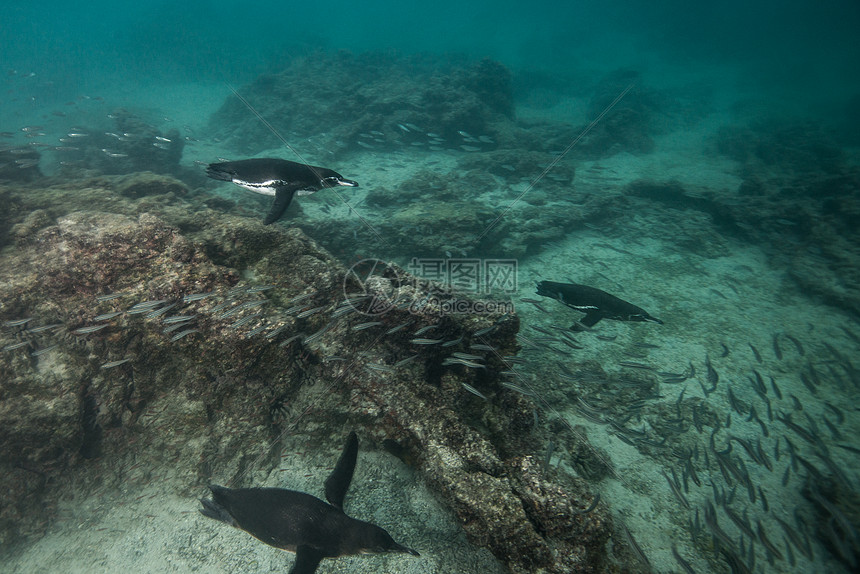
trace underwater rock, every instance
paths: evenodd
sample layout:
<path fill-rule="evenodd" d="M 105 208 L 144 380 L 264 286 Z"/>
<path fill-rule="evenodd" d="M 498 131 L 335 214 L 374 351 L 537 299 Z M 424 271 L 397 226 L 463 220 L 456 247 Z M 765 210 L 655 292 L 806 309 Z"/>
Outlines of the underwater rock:
<path fill-rule="evenodd" d="M 363 286 L 301 230 L 264 227 L 259 221 L 166 205 L 161 212 L 181 223 L 186 232 L 147 212 L 139 216 L 86 212 L 36 216 L 18 249 L 5 254 L 0 279 L 3 322 L 28 317 L 19 327 L 10 323 L 0 331 L 0 343 L 7 348 L 0 357 L 0 446 L 7 455 L 0 464 L 0 539 L 4 546 L 22 537 L 37 537 L 56 516 L 56 503 L 67 488 L 96 493 L 159 481 L 190 496 L 217 475 L 243 483 L 270 472 L 278 463 L 278 438 L 284 428 L 319 442 L 339 433 L 345 424 L 381 442 L 392 439 L 403 445 L 401 453 L 437 488 L 441 501 L 461 517 L 470 539 L 487 546 L 515 572 L 528 572 L 539 566 L 550 572 L 589 571 L 602 560 L 603 521 L 596 530 L 572 517 L 576 543 L 552 512 L 587 494 L 555 484 L 521 459 L 522 448 L 534 449 L 529 401 L 498 385 L 502 364 L 489 353 L 482 370 L 445 362 L 452 352 L 466 350 L 476 332 L 493 327 L 481 336 L 502 354 L 515 353 L 518 319 L 503 312 L 439 314 L 454 296 L 413 280 L 400 268 L 401 284 L 382 277 Z M 362 313 L 333 316 L 348 294 L 369 287 L 409 305 L 389 308 L 369 327 L 389 330 L 410 321 L 409 328 L 367 338 Z M 435 325 L 431 336 L 457 342 L 448 346 L 416 344 L 414 330 Z M 40 477 L 21 499 L 25 476 Z M 463 385 L 479 389 L 492 399 L 484 402 Z M 525 495 L 512 485 L 531 485 Z M 169 329 L 180 319 L 181 330 Z"/>
<path fill-rule="evenodd" d="M 510 72 L 501 64 L 488 60 L 474 62 L 463 59 L 416 56 L 404 57 L 387 54 L 363 54 L 358 56 L 345 52 L 330 54 L 318 52 L 292 61 L 285 70 L 262 76 L 239 92 L 280 133 L 305 153 L 337 154 L 344 150 L 395 149 L 405 145 L 458 149 L 464 143 L 483 149 L 493 147 L 494 123 L 513 119 L 513 101 Z M 280 140 L 250 112 L 238 98 L 230 96 L 210 120 L 211 133 L 241 154 L 250 155 L 282 145 Z M 467 142 L 461 132 L 472 135 Z"/>
<path fill-rule="evenodd" d="M 539 189 L 503 194 L 494 190 L 502 184 L 500 174 L 486 172 L 486 165 L 467 157 L 457 163 L 459 169 L 446 173 L 421 171 L 391 189 L 380 186 L 368 190 L 365 202 L 373 211 L 366 219 L 387 240 L 384 246 L 389 256 L 416 257 L 437 257 L 447 252 L 453 257 L 465 257 L 478 251 L 485 256 L 509 259 L 540 251 L 546 244 L 563 239 L 572 231 L 614 216 L 615 198 L 611 196 L 596 197 L 582 205 L 571 205 L 569 190 L 575 170 L 568 166 L 559 166 L 566 183 L 550 180 Z M 365 227 L 337 218 L 328 218 L 309 221 L 296 220 L 295 224 L 321 240 L 332 252 L 345 254 L 346 258 L 366 250 L 365 241 L 375 243 L 378 238 Z M 488 154 L 506 161 L 514 154 L 500 150 Z M 536 177 L 541 169 L 533 166 L 527 172 Z M 526 170 L 528 157 L 516 164 Z M 549 161 L 545 154 L 528 154 Z M 499 167 L 501 174 L 512 174 L 509 170 Z M 512 203 L 513 209 L 505 211 Z"/>
<path fill-rule="evenodd" d="M 715 138 L 716 149 L 722 154 L 744 164 L 769 169 L 777 170 L 783 173 L 837 173 L 843 168 L 845 157 L 834 137 L 818 122 L 790 120 L 774 118 L 756 120 L 740 125 L 727 126 L 719 130 Z"/>
<path fill-rule="evenodd" d="M 750 169 L 736 192 L 706 188 L 695 189 L 675 181 L 636 180 L 626 186 L 624 201 L 656 202 L 681 213 L 670 225 L 651 233 L 664 233 L 667 239 L 687 250 L 709 257 L 724 256 L 730 251 L 726 236 L 763 246 L 776 265 L 786 268 L 788 275 L 806 292 L 819 298 L 824 302 L 860 315 L 860 264 L 860 239 L 858 233 L 860 218 L 860 174 L 847 170 L 838 174 L 812 173 L 773 174 L 770 170 Z M 694 217 L 695 212 L 706 215 L 710 224 L 704 225 Z M 631 209 L 642 210 L 643 206 L 630 204 Z"/>
<path fill-rule="evenodd" d="M 136 172 L 128 176 L 122 177 L 116 184 L 117 191 L 122 195 L 134 199 L 146 196 L 171 194 L 182 195 L 188 193 L 188 186 L 183 182 L 168 176 L 163 176 L 148 172 Z"/>
<path fill-rule="evenodd" d="M 642 80 L 638 72 L 631 70 L 616 70 L 599 81 L 589 102 L 588 118 L 597 118 L 605 113 L 601 120 L 589 132 L 577 147 L 576 153 L 577 157 L 604 157 L 620 151 L 624 151 L 635 154 L 645 154 L 653 151 L 655 145 L 653 136 L 658 132 L 655 119 L 664 112 L 658 99 L 652 91 L 642 85 Z"/>
<path fill-rule="evenodd" d="M 37 209 L 27 214 L 23 221 L 12 226 L 11 230 L 11 234 L 16 243 L 20 243 L 25 242 L 39 230 L 53 223 L 49 213 L 45 210 L 41 209 Z"/>
<path fill-rule="evenodd" d="M 611 527 L 605 514 L 592 521 L 582 521 L 570 512 L 563 517 L 554 512 L 588 495 L 584 481 L 573 492 L 540 475 L 529 457 L 521 458 L 502 453 L 521 452 L 523 436 L 529 436 L 523 422 L 531 417 L 528 401 L 510 402 L 503 398 L 514 393 L 499 386 L 498 370 L 488 361 L 486 371 L 456 366 L 445 368 L 442 358 L 450 352 L 430 345 L 404 371 L 350 379 L 351 397 L 362 421 L 374 420 L 370 431 L 382 440 L 396 438 L 401 458 L 412 461 L 455 513 L 472 542 L 488 548 L 514 572 L 532 572 L 543 567 L 545 572 L 597 572 L 604 557 L 603 546 Z M 482 317 L 445 317 L 432 332 L 433 336 L 443 340 L 460 338 L 464 349 L 474 333 L 494 324 L 494 329 L 483 337 L 502 355 L 513 352 L 519 323 L 516 317 L 490 314 Z M 490 438 L 474 428 L 478 419 L 494 431 Z M 462 387 L 465 382 L 490 398 L 486 402 Z M 534 450 L 536 438 L 526 439 Z M 424 321 L 414 314 L 417 327 Z"/>

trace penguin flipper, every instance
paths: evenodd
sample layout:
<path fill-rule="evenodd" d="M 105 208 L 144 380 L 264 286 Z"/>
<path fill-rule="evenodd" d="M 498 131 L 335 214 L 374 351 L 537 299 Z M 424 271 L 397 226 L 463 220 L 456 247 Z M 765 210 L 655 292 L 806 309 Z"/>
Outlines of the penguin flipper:
<path fill-rule="evenodd" d="M 343 511 L 343 502 L 352 479 L 357 459 L 358 445 L 358 440 L 355 432 L 351 431 L 348 437 L 342 453 L 338 460 L 334 469 L 325 482 L 325 492 L 326 498 L 331 505 Z"/>
<path fill-rule="evenodd" d="M 591 310 L 586 313 L 586 315 L 578 322 L 587 327 L 592 327 L 600 321 L 605 316 L 600 311 L 596 310 Z"/>
<path fill-rule="evenodd" d="M 584 317 L 569 327 L 573 331 L 587 331 L 596 325 L 604 316 L 599 310 L 587 311 Z"/>
<path fill-rule="evenodd" d="M 296 551 L 296 560 L 289 574 L 314 574 L 320 562 L 324 557 L 323 552 L 312 547 L 303 545 L 298 547 Z"/>
<path fill-rule="evenodd" d="M 291 202 L 296 190 L 293 188 L 283 188 L 279 187 L 276 191 L 275 200 L 269 212 L 266 216 L 263 222 L 264 225 L 268 225 L 278 220 L 283 214 Z"/>

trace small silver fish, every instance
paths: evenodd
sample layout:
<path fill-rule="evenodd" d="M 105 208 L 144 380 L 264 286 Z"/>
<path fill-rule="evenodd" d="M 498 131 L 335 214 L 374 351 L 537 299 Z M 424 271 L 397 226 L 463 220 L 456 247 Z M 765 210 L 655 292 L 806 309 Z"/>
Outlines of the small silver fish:
<path fill-rule="evenodd" d="M 181 323 L 185 322 L 190 321 L 197 317 L 197 313 L 193 315 L 179 315 L 167 317 L 161 320 L 165 324 L 170 324 Z"/>
<path fill-rule="evenodd" d="M 335 325 L 335 321 L 331 321 L 325 326 L 321 329 L 315 333 L 303 339 L 303 343 L 306 345 L 310 345 L 318 340 L 329 330 Z"/>
<path fill-rule="evenodd" d="M 374 371 L 383 372 L 394 372 L 393 368 L 389 366 L 375 363 L 368 363 L 364 365 L 365 369 Z"/>
<path fill-rule="evenodd" d="M 99 324 L 101 325 L 96 325 L 85 327 L 80 328 L 73 331 L 73 333 L 77 335 L 81 335 L 93 333 L 98 331 L 108 326 L 108 324 Z"/>
<path fill-rule="evenodd" d="M 234 329 L 246 325 L 261 317 L 262 313 L 256 313 L 258 314 L 249 315 L 238 320 L 229 326 Z"/>
<path fill-rule="evenodd" d="M 411 319 L 407 321 L 386 331 L 385 334 L 388 335 L 395 333 L 408 326 L 415 322 Z"/>
<path fill-rule="evenodd" d="M 188 303 L 204 299 L 212 296 L 215 292 L 207 292 L 209 293 L 204 293 L 186 294 L 183 298 L 183 303 Z"/>
<path fill-rule="evenodd" d="M 430 345 L 442 343 L 444 339 L 435 339 L 419 338 L 415 338 L 410 340 L 411 344 L 422 345 Z"/>
<path fill-rule="evenodd" d="M 434 325 L 429 325 L 418 329 L 418 330 L 414 332 L 413 336 L 419 336 L 430 330 L 438 327 L 438 324 L 432 324 Z"/>
<path fill-rule="evenodd" d="M 30 356 L 36 357 L 40 356 L 49 352 L 55 348 L 58 347 L 58 344 L 54 344 L 32 352 Z"/>
<path fill-rule="evenodd" d="M 535 394 L 530 391 L 524 388 L 514 384 L 506 381 L 501 381 L 500 385 L 510 390 L 517 392 L 526 396 L 532 396 Z"/>
<path fill-rule="evenodd" d="M 187 322 L 180 322 L 182 323 L 177 323 L 170 325 L 161 331 L 164 334 L 166 334 L 188 326 L 190 324 Z"/>
<path fill-rule="evenodd" d="M 211 309 L 209 309 L 209 312 L 213 313 L 217 313 L 219 311 L 231 305 L 234 301 L 230 299 L 227 300 L 222 302 Z"/>
<path fill-rule="evenodd" d="M 112 294 L 107 294 L 96 297 L 96 302 L 104 302 L 113 300 L 124 296 L 124 293 L 110 293 Z"/>
<path fill-rule="evenodd" d="M 130 358 L 126 358 L 114 361 L 103 364 L 99 367 L 102 369 L 108 369 L 116 367 L 126 363 L 130 361 Z"/>
<path fill-rule="evenodd" d="M 248 301 L 243 303 L 238 307 L 241 309 L 248 309 L 260 306 L 269 302 L 269 299 L 260 299 L 258 300 Z"/>
<path fill-rule="evenodd" d="M 367 322 L 355 325 L 350 329 L 353 331 L 359 331 L 383 324 L 383 322 L 379 321 L 370 321 L 372 322 Z"/>
<path fill-rule="evenodd" d="M 130 313 L 138 313 L 151 310 L 155 307 L 164 303 L 168 300 L 162 299 L 160 300 L 152 300 L 148 301 L 140 302 L 134 305 L 127 310 Z"/>
<path fill-rule="evenodd" d="M 332 318 L 337 318 L 357 311 L 357 309 L 350 304 L 345 304 L 335 310 L 331 315 Z"/>
<path fill-rule="evenodd" d="M 483 360 L 484 358 L 483 356 L 472 354 L 460 352 L 456 352 L 452 353 L 453 358 L 454 357 L 467 360 Z"/>
<path fill-rule="evenodd" d="M 324 305 L 315 308 L 309 309 L 300 313 L 295 316 L 298 318 L 305 318 L 321 311 L 328 306 Z"/>
<path fill-rule="evenodd" d="M 401 360 L 394 364 L 393 367 L 396 369 L 402 367 L 418 358 L 420 355 L 416 354 Z"/>
<path fill-rule="evenodd" d="M 281 332 L 287 328 L 286 324 L 277 327 L 268 333 L 266 334 L 266 338 L 271 339 L 275 337 L 281 333 Z"/>
<path fill-rule="evenodd" d="M 120 312 L 111 312 L 96 316 L 93 320 L 96 321 L 103 321 L 111 319 L 117 316 L 122 314 L 121 310 Z"/>
<path fill-rule="evenodd" d="M 291 337 L 283 341 L 279 344 L 279 347 L 285 347 L 291 343 L 301 338 L 303 336 L 300 334 Z"/>
<path fill-rule="evenodd" d="M 496 350 L 492 347 L 493 346 L 482 344 L 473 344 L 468 347 L 473 350 L 474 350 L 491 352 Z"/>
<path fill-rule="evenodd" d="M 461 382 L 462 387 L 469 392 L 477 396 L 486 401 L 488 398 L 474 387 L 464 382 Z"/>
<path fill-rule="evenodd" d="M 18 349 L 23 347 L 29 344 L 29 341 L 25 341 L 23 342 L 15 343 L 7 345 L 1 350 L 5 351 L 9 351 Z"/>
<path fill-rule="evenodd" d="M 152 310 L 144 316 L 149 319 L 159 317 L 164 314 L 169 310 L 176 306 L 179 303 L 173 303 L 173 304 L 165 306 L 155 310 Z"/>
<path fill-rule="evenodd" d="M 263 330 L 268 326 L 264 324 L 257 327 L 246 333 L 245 336 L 247 338 L 251 338 L 263 331 Z"/>
<path fill-rule="evenodd" d="M 32 327 L 26 330 L 27 333 L 31 333 L 33 334 L 40 333 L 58 328 L 64 325 L 61 323 L 56 323 L 54 324 L 50 324 L 36 327 Z"/>
<path fill-rule="evenodd" d="M 172 337 L 171 337 L 170 341 L 173 342 L 183 338 L 184 337 L 191 334 L 199 332 L 199 329 L 188 329 L 183 331 L 182 331 Z"/>
<path fill-rule="evenodd" d="M 457 358 L 449 357 L 443 360 L 442 365 L 448 365 L 457 364 L 471 368 L 486 368 L 486 366 L 475 362 Z"/>

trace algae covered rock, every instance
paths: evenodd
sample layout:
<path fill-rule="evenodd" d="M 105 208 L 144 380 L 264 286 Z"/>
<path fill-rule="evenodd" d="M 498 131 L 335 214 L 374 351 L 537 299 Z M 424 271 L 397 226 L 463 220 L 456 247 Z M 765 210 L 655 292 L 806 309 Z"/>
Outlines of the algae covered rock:
<path fill-rule="evenodd" d="M 5 256 L 0 278 L 3 320 L 0 401 L 0 446 L 7 455 L 2 461 L 0 537 L 4 544 L 39 536 L 57 516 L 57 503 L 68 489 L 93 495 L 118 489 L 141 488 L 155 481 L 189 497 L 217 474 L 247 485 L 278 467 L 277 447 L 288 429 L 313 441 L 328 440 L 346 425 L 384 445 L 398 445 L 397 455 L 414 465 L 462 523 L 471 540 L 488 548 L 513 571 L 590 571 L 603 560 L 601 547 L 608 527 L 579 528 L 576 544 L 550 509 L 570 507 L 571 493 L 536 473 L 517 453 L 534 446 L 529 402 L 498 384 L 504 364 L 489 352 L 481 369 L 449 360 L 479 341 L 493 346 L 499 355 L 515 353 L 518 319 L 498 302 L 480 302 L 416 281 L 394 265 L 372 279 L 351 273 L 299 230 L 266 227 L 254 220 L 221 216 L 185 234 L 152 213 L 138 216 L 79 211 L 64 214 Z M 411 333 L 424 326 L 449 345 L 427 344 Z M 367 300 L 386 303 L 377 309 L 361 306 Z M 479 389 L 488 400 L 477 397 L 468 388 Z"/>
<path fill-rule="evenodd" d="M 462 133 L 473 134 L 475 148 L 491 145 L 494 122 L 513 118 L 513 101 L 510 72 L 500 63 L 487 60 L 473 62 L 459 58 L 441 61 L 420 56 L 402 57 L 386 54 L 354 55 L 343 51 L 333 54 L 317 53 L 295 59 L 283 70 L 261 76 L 241 92 L 263 117 L 267 117 L 275 130 L 293 140 L 306 140 L 298 146 L 309 152 L 339 153 L 344 150 L 393 149 L 406 145 L 457 149 L 464 141 Z M 238 98 L 230 97 L 210 120 L 212 134 L 240 153 L 251 155 L 280 145 L 280 140 L 252 114 Z"/>

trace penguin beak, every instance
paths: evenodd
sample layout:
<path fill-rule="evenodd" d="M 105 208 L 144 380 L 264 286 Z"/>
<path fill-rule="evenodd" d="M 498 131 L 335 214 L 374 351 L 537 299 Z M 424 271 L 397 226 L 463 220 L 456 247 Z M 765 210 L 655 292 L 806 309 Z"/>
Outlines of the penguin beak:
<path fill-rule="evenodd" d="M 339 177 L 327 177 L 321 180 L 321 186 L 329 188 L 339 186 L 355 187 L 359 187 L 358 182 Z"/>
<path fill-rule="evenodd" d="M 380 548 L 375 552 L 388 553 L 404 553 L 409 554 L 415 556 L 421 556 L 418 552 L 410 548 L 404 546 L 392 541 L 392 544 L 386 548 Z"/>

